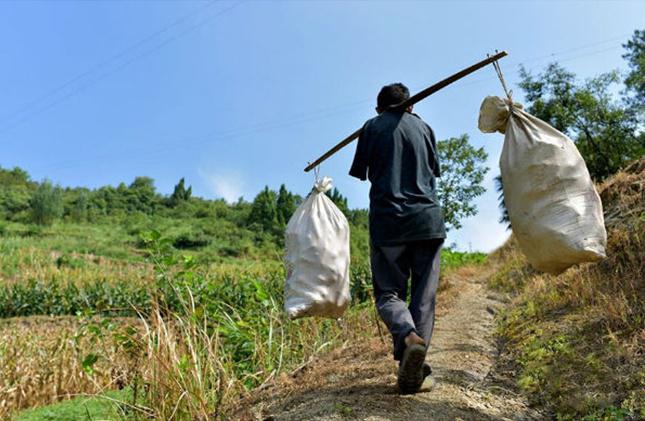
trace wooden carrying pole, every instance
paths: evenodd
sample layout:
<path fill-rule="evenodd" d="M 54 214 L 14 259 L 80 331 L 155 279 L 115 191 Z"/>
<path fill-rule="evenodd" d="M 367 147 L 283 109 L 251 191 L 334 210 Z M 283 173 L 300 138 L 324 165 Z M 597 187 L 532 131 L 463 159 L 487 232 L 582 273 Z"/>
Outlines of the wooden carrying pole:
<path fill-rule="evenodd" d="M 398 109 L 404 109 L 415 104 L 456 81 L 504 57 L 508 55 L 506 51 L 502 51 L 452 75 L 410 97 L 409 99 L 402 103 L 392 107 Z M 341 141 L 331 149 L 306 167 L 304 171 L 308 172 L 330 157 L 344 147 L 359 137 L 362 128 L 360 128 Z"/>

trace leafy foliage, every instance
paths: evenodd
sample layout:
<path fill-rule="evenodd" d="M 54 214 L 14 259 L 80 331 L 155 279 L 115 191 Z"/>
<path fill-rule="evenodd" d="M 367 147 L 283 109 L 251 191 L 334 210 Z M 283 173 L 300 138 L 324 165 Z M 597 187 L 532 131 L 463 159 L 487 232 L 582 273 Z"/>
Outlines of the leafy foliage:
<path fill-rule="evenodd" d="M 62 216 L 63 210 L 63 196 L 61 188 L 57 186 L 53 186 L 51 182 L 47 180 L 45 180 L 38 186 L 33 195 L 30 202 L 33 222 L 40 225 L 51 225 L 54 221 L 56 219 Z"/>
<path fill-rule="evenodd" d="M 494 178 L 495 185 L 495 189 L 498 194 L 498 199 L 499 207 L 501 215 L 498 221 L 502 223 L 506 224 L 508 229 L 511 229 L 510 217 L 509 216 L 504 197 L 503 186 L 503 182 L 501 174 Z"/>
<path fill-rule="evenodd" d="M 553 62 L 540 75 L 534 76 L 522 67 L 520 87 L 524 90 L 528 104 L 527 111 L 545 121 L 574 140 L 586 163 L 592 177 L 597 180 L 602 180 L 617 171 L 630 161 L 645 154 L 645 137 L 638 133 L 638 120 L 626 102 L 617 100 L 612 93 L 612 88 L 620 82 L 619 74 L 615 72 L 605 73 L 580 83 L 575 75 L 558 64 Z"/>
<path fill-rule="evenodd" d="M 483 165 L 488 156 L 483 148 L 475 148 L 469 142 L 469 137 L 465 134 L 459 137 L 438 141 L 438 147 L 442 169 L 442 174 L 438 186 L 438 195 L 443 208 L 445 221 L 448 228 L 460 229 L 462 218 L 477 214 L 477 209 L 473 202 L 474 199 L 484 193 L 485 189 L 482 184 L 485 176 L 489 169 Z"/>
<path fill-rule="evenodd" d="M 130 280 L 126 280 L 119 282 L 106 283 L 98 279 L 79 286 L 72 283 L 66 284 L 54 281 L 41 281 L 31 280 L 26 283 L 18 283 L 6 285 L 0 285 L 0 318 L 36 315 L 73 315 L 79 312 L 91 311 L 99 314 L 120 315 L 134 315 L 133 306 L 143 311 L 149 308 L 149 292 L 147 287 L 138 285 Z"/>
<path fill-rule="evenodd" d="M 169 199 L 170 205 L 173 206 L 177 206 L 179 203 L 187 201 L 190 199 L 192 192 L 192 187 L 190 186 L 186 189 L 185 185 L 185 181 L 183 177 L 179 181 L 177 185 L 175 185 L 173 192 Z"/>
<path fill-rule="evenodd" d="M 257 224 L 264 232 L 272 232 L 274 229 L 278 221 L 277 198 L 276 193 L 266 186 L 254 199 L 248 219 L 248 224 Z"/>
<path fill-rule="evenodd" d="M 636 113 L 641 113 L 641 119 L 645 106 L 645 30 L 636 30 L 630 40 L 622 46 L 628 51 L 622 56 L 627 60 L 630 70 L 624 82 L 628 92 L 634 95 L 629 101 L 634 108 Z"/>
<path fill-rule="evenodd" d="M 326 194 L 343 213 L 344 215 L 349 216 L 350 213 L 348 205 L 347 198 L 342 195 L 338 189 L 335 186 L 332 190 L 327 192 Z"/>
<path fill-rule="evenodd" d="M 79 194 L 74 201 L 71 209 L 69 213 L 72 220 L 76 222 L 82 222 L 88 220 L 89 200 L 89 194 L 87 190 L 80 190 Z"/>
<path fill-rule="evenodd" d="M 277 217 L 278 223 L 282 226 L 286 225 L 291 217 L 291 216 L 295 211 L 301 199 L 296 195 L 288 191 L 285 185 L 283 183 L 280 187 L 277 197 L 276 203 Z"/>

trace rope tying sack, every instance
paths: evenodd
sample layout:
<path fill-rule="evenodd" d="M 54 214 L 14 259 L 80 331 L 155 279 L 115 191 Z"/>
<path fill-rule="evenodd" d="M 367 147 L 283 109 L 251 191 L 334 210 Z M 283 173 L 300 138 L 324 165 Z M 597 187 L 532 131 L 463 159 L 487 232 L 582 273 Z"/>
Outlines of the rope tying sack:
<path fill-rule="evenodd" d="M 500 81 L 504 90 L 509 102 L 508 101 L 509 106 L 512 106 L 513 102 L 512 97 L 512 90 L 509 90 L 507 86 L 500 66 L 497 60 L 496 62 L 493 62 L 493 66 Z"/>
<path fill-rule="evenodd" d="M 506 95 L 505 99 L 495 96 L 489 96 L 485 98 L 481 105 L 478 123 L 478 127 L 482 132 L 487 133 L 499 132 L 505 134 L 509 118 L 514 109 L 522 110 L 523 106 L 513 101 L 512 96 L 513 92 L 508 87 L 505 80 L 499 63 L 496 61 L 492 63 L 498 77 Z"/>

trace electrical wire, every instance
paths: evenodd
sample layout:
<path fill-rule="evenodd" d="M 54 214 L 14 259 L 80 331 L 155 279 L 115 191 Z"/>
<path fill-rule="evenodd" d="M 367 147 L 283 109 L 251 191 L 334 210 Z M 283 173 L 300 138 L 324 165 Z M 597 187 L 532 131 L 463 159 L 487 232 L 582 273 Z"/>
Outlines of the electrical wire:
<path fill-rule="evenodd" d="M 366 103 L 373 101 L 373 98 L 365 99 L 351 102 L 337 106 L 328 107 L 305 113 L 293 115 L 284 120 L 276 121 L 267 121 L 220 132 L 211 132 L 201 136 L 182 138 L 177 141 L 161 145 L 155 148 L 128 152 L 132 154 L 149 156 L 174 150 L 181 149 L 193 148 L 241 137 L 266 131 L 295 126 L 310 122 L 329 118 L 361 108 Z M 605 40 L 599 42 L 569 49 L 559 52 L 530 58 L 521 62 L 549 61 L 556 57 L 566 55 L 593 46 L 605 44 L 610 40 Z M 51 171 L 71 168 L 87 163 L 89 159 L 85 158 L 81 160 L 73 160 L 36 168 L 42 171 Z M 610 47 L 560 59 L 560 62 L 569 61 L 602 53 L 608 51 L 618 49 L 621 45 Z M 497 78 L 497 76 L 486 78 L 455 85 L 455 88 L 486 82 Z M 123 155 L 124 151 L 117 152 L 103 155 L 90 160 L 92 162 L 103 160 Z M 526 70 L 532 70 L 540 66 L 535 65 Z M 619 39 L 615 36 L 612 41 Z"/>
<path fill-rule="evenodd" d="M 189 26 L 179 33 L 162 40 L 148 49 L 138 53 L 128 58 L 129 53 L 137 51 L 141 47 L 190 19 L 201 14 L 213 5 L 218 3 L 218 0 L 213 0 L 200 8 L 176 20 L 133 44 L 106 60 L 77 75 L 38 98 L 33 100 L 11 115 L 6 121 L 17 120 L 9 124 L 0 125 L 0 135 L 53 108 L 59 104 L 80 93 L 133 63 L 155 52 L 174 41 L 185 36 L 189 33 L 209 22 L 229 12 L 247 0 L 239 0 L 228 7 L 222 9 L 193 25 Z M 116 65 L 104 73 L 98 73 L 104 68 L 114 64 Z M 60 97 L 55 95 L 66 90 L 69 86 L 73 88 Z M 46 99 L 54 97 L 53 101 L 47 102 Z M 90 79 L 83 85 L 82 80 Z"/>

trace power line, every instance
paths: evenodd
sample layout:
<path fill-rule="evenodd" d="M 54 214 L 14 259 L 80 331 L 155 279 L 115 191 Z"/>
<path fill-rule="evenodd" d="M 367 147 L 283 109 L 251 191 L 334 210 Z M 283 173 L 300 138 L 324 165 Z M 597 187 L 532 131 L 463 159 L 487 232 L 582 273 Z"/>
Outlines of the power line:
<path fill-rule="evenodd" d="M 373 101 L 373 98 L 358 100 L 336 106 L 328 107 L 304 113 L 295 114 L 284 120 L 278 121 L 267 121 L 220 132 L 211 132 L 205 135 L 180 139 L 179 142 L 169 143 L 152 149 L 142 150 L 140 154 L 151 155 L 178 149 L 187 149 L 186 143 L 190 141 L 189 148 L 194 148 L 213 143 L 218 143 L 224 140 L 240 137 L 265 131 L 283 128 L 328 118 L 361 108 L 366 103 Z M 606 44 L 608 40 L 577 47 L 546 55 L 534 57 L 519 62 L 548 61 L 557 56 L 565 56 L 571 53 L 593 46 Z M 622 45 L 617 45 L 576 55 L 558 60 L 562 62 L 569 61 L 602 53 L 608 51 L 618 49 Z M 80 163 L 86 163 L 87 159 L 74 160 L 38 168 L 40 170 L 57 170 L 71 168 Z M 455 85 L 455 88 L 468 86 L 496 79 L 498 77 L 494 76 Z M 92 160 L 106 159 L 122 155 L 123 151 L 117 153 L 106 154 L 102 156 L 96 157 Z M 535 65 L 527 70 L 535 70 L 540 65 Z M 610 39 L 614 41 L 619 38 Z"/>
<path fill-rule="evenodd" d="M 621 45 L 614 46 L 602 49 L 557 60 L 558 63 L 566 62 L 603 53 L 621 48 Z M 539 61 L 541 64 L 532 66 L 525 69 L 529 71 L 535 70 L 542 66 L 545 63 L 552 60 L 559 55 L 555 53 L 547 56 L 542 56 Z M 473 85 L 492 80 L 497 79 L 497 76 L 492 76 L 490 77 L 478 79 L 458 85 L 457 87 L 463 87 Z M 527 62 L 535 62 L 536 60 L 531 60 L 511 62 L 511 64 L 523 64 Z M 519 74 L 519 70 L 512 70 L 507 73 Z"/>
<path fill-rule="evenodd" d="M 631 33 L 626 33 L 621 35 L 604 40 L 601 41 L 583 45 L 576 47 L 567 49 L 544 55 L 531 58 L 526 60 L 522 60 L 521 63 L 527 63 L 546 58 L 551 58 L 551 57 L 581 50 L 600 45 L 605 44 L 619 40 L 623 40 L 627 37 L 631 35 Z"/>
<path fill-rule="evenodd" d="M 357 101 L 339 106 L 325 108 L 312 112 L 304 113 L 292 116 L 289 119 L 281 121 L 266 121 L 249 126 L 245 126 L 220 132 L 210 132 L 205 135 L 189 137 L 183 138 L 177 141 L 146 150 L 139 150 L 140 154 L 149 155 L 179 149 L 193 148 L 220 141 L 282 128 L 295 126 L 301 124 L 328 118 L 348 112 L 362 107 L 362 105 L 373 100 L 372 98 L 364 100 Z M 53 165 L 36 168 L 40 170 L 55 170 L 64 169 L 72 167 L 77 163 L 85 163 L 87 159 L 66 161 L 60 165 Z M 93 158 L 97 160 L 105 159 L 122 155 L 123 151 L 117 153 L 111 153 Z M 129 154 L 136 154 L 136 151 L 131 150 Z M 187 141 L 191 143 L 186 147 Z"/>
<path fill-rule="evenodd" d="M 180 24 L 186 20 L 204 11 L 204 9 L 215 4 L 215 1 L 209 1 L 206 5 L 183 16 L 154 32 L 128 46 L 114 55 L 98 63 L 86 70 L 78 74 L 43 94 L 37 98 L 31 100 L 26 104 L 8 116 L 5 120 L 10 120 L 15 116 L 23 113 L 43 101 L 47 99 L 71 85 L 115 61 L 120 59 L 136 49 L 172 28 Z"/>
<path fill-rule="evenodd" d="M 157 51 L 172 42 L 185 36 L 189 33 L 218 17 L 234 9 L 247 0 L 240 0 L 210 16 L 187 28 L 175 35 L 165 39 L 146 50 L 141 51 L 128 59 L 120 61 L 131 53 L 173 28 L 180 25 L 191 18 L 199 15 L 216 3 L 218 0 L 213 0 L 195 11 L 183 16 L 169 24 L 140 40 L 106 60 L 79 74 L 35 100 L 31 101 L 28 105 L 13 113 L 8 122 L 18 115 L 24 114 L 13 123 L 0 127 L 0 135 L 43 113 L 79 93 L 96 84 L 131 64 Z M 115 63 L 115 67 L 91 79 L 95 75 L 103 68 Z M 56 97 L 56 93 L 64 91 L 67 87 L 77 85 L 64 95 Z M 50 97 L 55 97 L 53 101 L 38 106 Z M 85 79 L 90 79 L 85 84 L 79 83 Z"/>

